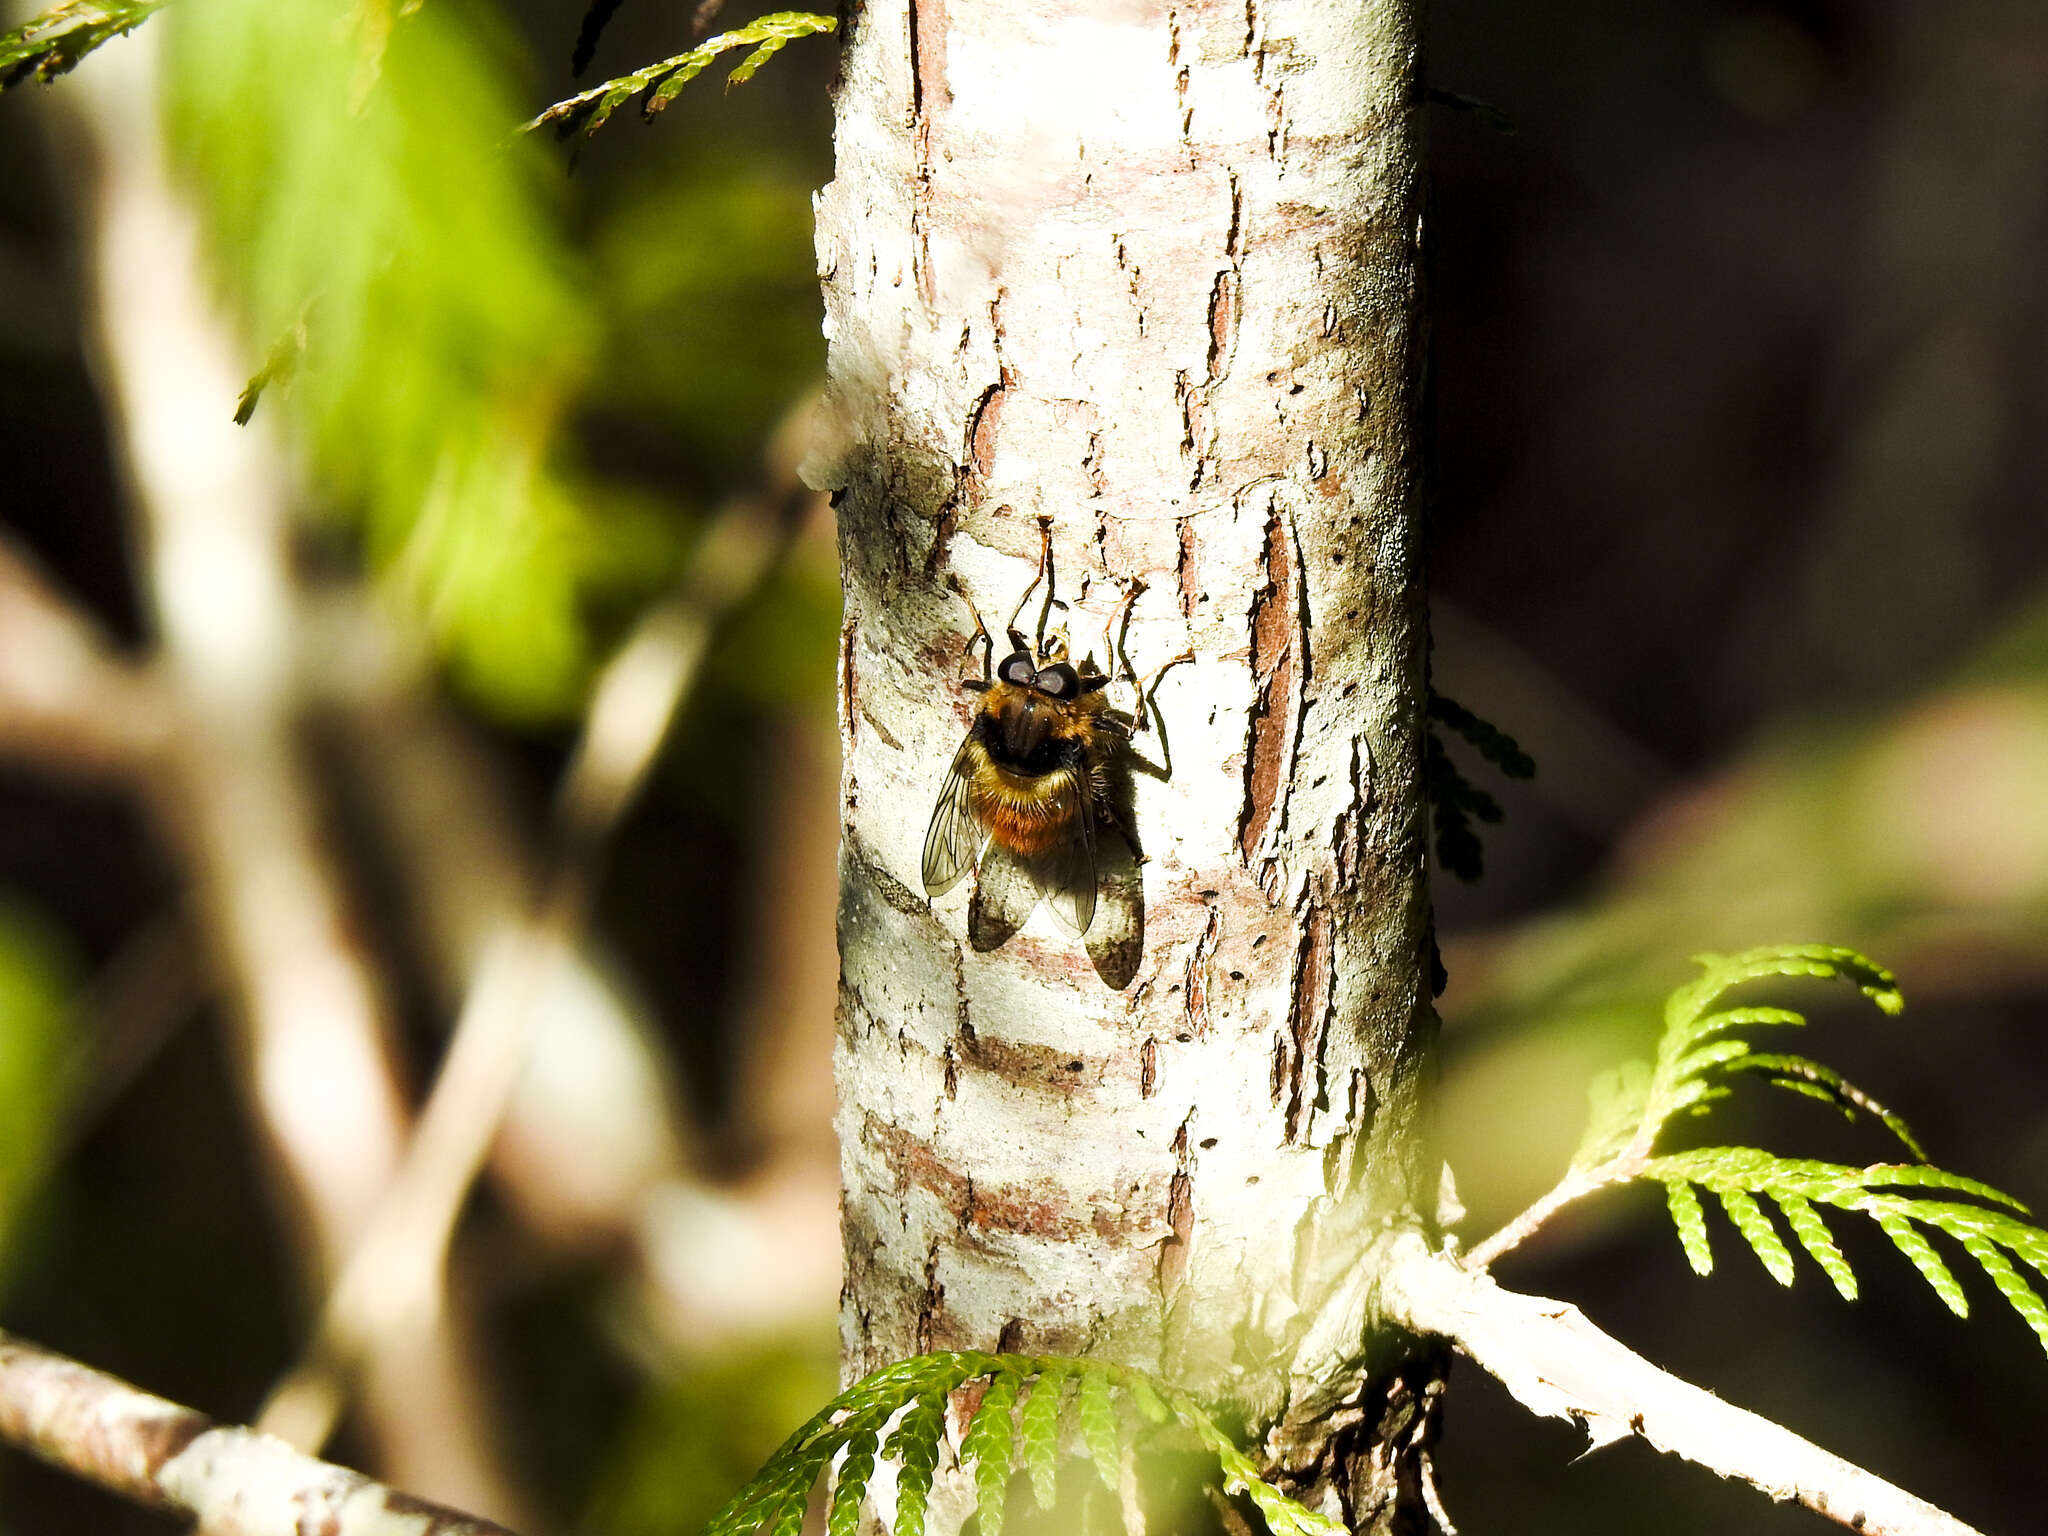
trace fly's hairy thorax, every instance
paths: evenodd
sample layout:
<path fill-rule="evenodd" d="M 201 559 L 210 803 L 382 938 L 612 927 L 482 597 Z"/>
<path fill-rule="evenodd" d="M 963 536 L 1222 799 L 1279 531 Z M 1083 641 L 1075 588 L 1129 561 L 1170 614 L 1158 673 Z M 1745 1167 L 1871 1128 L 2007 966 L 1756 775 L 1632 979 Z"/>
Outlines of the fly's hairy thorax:
<path fill-rule="evenodd" d="M 1049 699 L 1029 689 L 998 683 L 986 693 L 969 737 L 973 810 L 997 841 L 1017 853 L 1032 854 L 1051 848 L 1067 835 L 1088 801 L 1086 791 L 1099 766 L 1104 745 L 1099 725 L 1101 705 L 1095 697 L 1066 701 Z"/>

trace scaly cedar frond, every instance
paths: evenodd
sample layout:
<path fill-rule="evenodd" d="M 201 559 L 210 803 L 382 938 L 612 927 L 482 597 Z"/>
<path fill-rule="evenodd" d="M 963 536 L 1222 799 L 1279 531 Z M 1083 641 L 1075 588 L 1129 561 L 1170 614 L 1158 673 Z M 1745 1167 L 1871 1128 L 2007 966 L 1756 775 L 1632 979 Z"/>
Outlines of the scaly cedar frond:
<path fill-rule="evenodd" d="M 793 40 L 837 29 L 836 17 L 800 12 L 775 12 L 737 29 L 714 36 L 687 52 L 601 84 L 554 105 L 522 126 L 521 132 L 552 126 L 558 138 L 566 139 L 580 130 L 586 139 L 595 134 L 622 104 L 644 94 L 642 118 L 650 119 L 671 103 L 684 87 L 722 53 L 745 45 L 752 51 L 727 74 L 728 85 L 749 81 L 765 62 Z"/>

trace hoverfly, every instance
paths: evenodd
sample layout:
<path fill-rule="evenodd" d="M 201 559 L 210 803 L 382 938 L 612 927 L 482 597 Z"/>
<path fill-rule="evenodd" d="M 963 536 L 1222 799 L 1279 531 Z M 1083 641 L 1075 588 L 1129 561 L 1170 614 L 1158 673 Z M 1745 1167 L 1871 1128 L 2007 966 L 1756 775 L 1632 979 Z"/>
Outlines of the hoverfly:
<path fill-rule="evenodd" d="M 1141 914 L 1123 909 L 1137 901 L 1133 842 L 1119 826 L 1109 793 L 1118 754 L 1143 727 L 1146 689 L 1138 680 L 1137 721 L 1111 710 L 1103 693 L 1113 680 L 1088 657 L 1074 662 L 1062 631 L 1047 637 L 1043 628 L 1052 605 L 1049 524 L 1042 518 L 1040 569 L 1005 628 L 1011 651 L 995 666 L 993 640 L 977 611 L 968 649 L 983 646 L 983 676 L 961 679 L 962 686 L 980 695 L 969 729 L 948 770 L 923 843 L 922 878 L 928 896 L 944 895 L 972 868 L 977 875 L 969 932 L 977 948 L 992 948 L 1013 933 L 1042 898 L 1064 929 L 1085 936 L 1096 919 L 1098 890 L 1120 883 L 1116 934 L 1103 933 L 1089 948 L 1120 948 L 1133 939 Z M 1018 618 L 1042 580 L 1047 585 L 1035 640 L 1018 628 Z M 1140 589 L 1132 588 L 1105 630 L 1105 649 L 1115 664 L 1114 634 Z"/>

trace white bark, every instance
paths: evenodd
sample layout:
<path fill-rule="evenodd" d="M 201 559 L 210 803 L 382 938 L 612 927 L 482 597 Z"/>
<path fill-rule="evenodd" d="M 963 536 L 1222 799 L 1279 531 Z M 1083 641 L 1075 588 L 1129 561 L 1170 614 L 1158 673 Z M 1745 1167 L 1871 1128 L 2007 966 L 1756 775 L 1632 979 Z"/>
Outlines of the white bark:
<path fill-rule="evenodd" d="M 1745 1481 L 1777 1501 L 1794 1500 L 1866 1536 L 1981 1536 L 1948 1513 L 1758 1415 L 1743 1410 L 1657 1368 L 1594 1326 L 1574 1305 L 1510 1292 L 1412 1237 L 1396 1242 L 1379 1281 L 1378 1300 L 1388 1317 L 1419 1332 L 1449 1338 L 1535 1414 L 1573 1420 L 1586 1429 L 1594 1450 L 1636 1434 L 1657 1449 L 1681 1456 L 1726 1477 Z"/>
<path fill-rule="evenodd" d="M 343 1468 L 305 1456 L 281 1441 L 243 1428 L 218 1426 L 202 1414 L 149 1394 L 79 1363 L 0 1334 L 0 1437 L 110 1492 L 192 1518 L 207 1536 L 300 1536 L 317 1530 L 325 1536 L 509 1536 L 495 1524 L 411 1497 Z"/>
<path fill-rule="evenodd" d="M 1245 1403 L 1262 1423 L 1359 1386 L 1332 1378 L 1364 1334 L 1363 1307 L 1332 1296 L 1356 1281 L 1371 1229 L 1395 1215 L 1426 1215 L 1436 1179 L 1419 1088 L 1432 1030 L 1417 751 L 1423 671 L 1413 407 L 1419 186 L 1413 14 L 1388 0 L 1217 3 L 875 0 L 852 13 L 838 107 L 836 180 L 818 197 L 818 244 L 831 346 L 825 440 L 809 471 L 839 505 L 846 607 L 842 644 L 841 1130 L 848 1274 L 843 1326 L 849 1374 L 935 1347 L 1089 1350 Z M 950 578 L 998 625 L 1033 575 L 1040 514 L 1052 520 L 1057 578 L 1077 652 L 1093 649 L 1120 594 L 1142 581 L 1126 649 L 1141 672 L 1191 648 L 1157 692 L 1173 774 L 1134 776 L 1146 933 L 1134 981 L 1116 991 L 1042 910 L 1007 946 L 977 954 L 963 937 L 967 885 L 929 904 L 919 890 L 919 843 L 970 706 L 953 682 L 970 622 Z"/>

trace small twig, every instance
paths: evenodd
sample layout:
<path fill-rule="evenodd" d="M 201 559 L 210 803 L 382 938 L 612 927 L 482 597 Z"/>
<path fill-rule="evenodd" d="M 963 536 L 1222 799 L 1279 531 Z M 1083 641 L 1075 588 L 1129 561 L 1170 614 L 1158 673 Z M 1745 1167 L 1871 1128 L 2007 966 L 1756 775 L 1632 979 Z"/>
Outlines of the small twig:
<path fill-rule="evenodd" d="M 1653 1365 L 1601 1331 L 1570 1304 L 1510 1292 L 1448 1255 L 1430 1250 L 1418 1235 L 1394 1243 L 1377 1294 L 1385 1317 L 1413 1331 L 1446 1339 L 1495 1377 L 1527 1408 L 1540 1415 L 1572 1419 L 1584 1426 L 1596 1449 L 1634 1434 L 1655 1447 L 1757 1488 L 1776 1500 L 1793 1500 L 1867 1536 L 1982 1536 L 1957 1518 L 1754 1413 L 1733 1406 Z"/>
<path fill-rule="evenodd" d="M 337 1536 L 509 1536 L 502 1526 L 395 1491 L 355 1472 L 301 1454 L 282 1442 L 244 1428 L 219 1426 L 207 1417 L 52 1352 L 0 1333 L 0 1436 L 43 1460 L 117 1495 L 189 1517 L 210 1536 L 295 1536 L 313 1530 Z"/>
<path fill-rule="evenodd" d="M 1572 1170 L 1549 1191 L 1487 1238 L 1464 1253 L 1462 1262 L 1472 1270 L 1485 1270 L 1498 1258 L 1524 1241 L 1562 1207 L 1609 1183 L 1624 1182 L 1624 1177 L 1590 1180 L 1578 1170 Z"/>
<path fill-rule="evenodd" d="M 603 672 L 556 803 L 554 844 L 548 871 L 526 917 L 506 927 L 488 947 L 457 1021 L 445 1059 L 398 1172 L 332 1285 L 304 1359 L 277 1385 L 258 1419 L 260 1429 L 315 1448 L 331 1433 L 356 1366 L 376 1339 L 403 1335 L 439 1310 L 448 1247 L 467 1194 L 489 1154 L 525 1064 L 532 1006 L 553 971 L 568 960 L 594 897 L 602 849 L 643 782 L 697 674 L 715 627 L 761 583 L 786 551 L 808 498 L 790 473 L 778 470 L 771 493 L 732 501 L 705 533 L 679 591 L 648 614 Z M 778 451 L 777 465 L 794 465 L 799 455 Z"/>
<path fill-rule="evenodd" d="M 170 728 L 171 712 L 165 692 L 152 672 L 121 659 L 92 616 L 49 582 L 13 540 L 0 535 L 0 753 L 64 773 L 135 776 L 157 766 Z"/>

